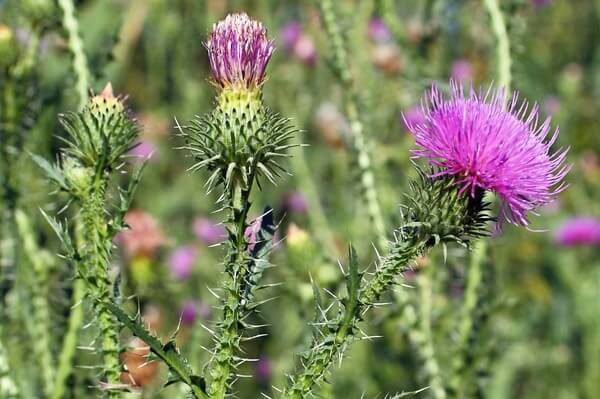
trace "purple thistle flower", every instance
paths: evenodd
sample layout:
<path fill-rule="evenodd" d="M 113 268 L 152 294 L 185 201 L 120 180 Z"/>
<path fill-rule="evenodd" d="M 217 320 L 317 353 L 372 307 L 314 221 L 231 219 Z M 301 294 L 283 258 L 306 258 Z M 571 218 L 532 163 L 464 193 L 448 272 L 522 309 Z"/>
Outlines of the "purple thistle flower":
<path fill-rule="evenodd" d="M 193 247 L 189 246 L 185 246 L 176 249 L 171 255 L 168 262 L 171 273 L 174 278 L 178 280 L 184 280 L 190 277 L 192 272 L 193 267 L 195 263 L 197 255 L 197 250 Z"/>
<path fill-rule="evenodd" d="M 271 363 L 268 357 L 261 355 L 255 365 L 254 373 L 256 380 L 260 383 L 265 384 L 270 380 L 272 373 L 271 367 Z"/>
<path fill-rule="evenodd" d="M 584 246 L 600 246 L 600 219 L 591 217 L 576 217 L 565 222 L 555 233 L 555 241 L 559 244 L 565 246 L 575 246 L 579 245 Z"/>
<path fill-rule="evenodd" d="M 558 129 L 546 140 L 550 130 L 550 117 L 539 125 L 537 104 L 529 111 L 526 103 L 519 104 L 516 92 L 508 105 L 504 106 L 504 90 L 489 90 L 487 94 L 476 93 L 472 88 L 466 98 L 462 86 L 452 81 L 452 94 L 447 100 L 436 87 L 432 88 L 427 98 L 428 105 L 424 111 L 427 123 L 409 126 L 419 148 L 413 151 L 414 158 L 425 158 L 440 171 L 433 176 L 449 175 L 456 177 L 458 184 L 462 186 L 460 191 L 475 195 L 476 191 L 488 190 L 497 194 L 502 202 L 500 218 L 518 225 L 528 225 L 527 214 L 553 200 L 566 186 L 562 181 L 571 167 L 564 165 L 566 149 L 550 154 L 550 148 L 558 136 Z"/>
<path fill-rule="evenodd" d="M 246 89 L 253 89 L 261 86 L 264 82 L 266 66 L 272 55 L 275 48 L 272 41 L 267 38 L 266 30 L 260 22 L 250 19 L 246 13 L 230 14 L 223 20 L 214 25 L 205 46 L 207 50 L 213 77 L 215 84 L 222 88 L 234 86 Z"/>
<path fill-rule="evenodd" d="M 155 145 L 151 141 L 142 140 L 133 148 L 129 151 L 129 155 L 135 158 L 139 161 L 142 162 L 147 160 L 156 159 L 155 157 L 157 152 Z"/>
<path fill-rule="evenodd" d="M 308 209 L 308 203 L 306 199 L 302 193 L 297 191 L 288 193 L 285 197 L 284 202 L 284 206 L 286 210 L 293 213 L 302 214 L 306 213 Z"/>
<path fill-rule="evenodd" d="M 227 236 L 227 232 L 224 226 L 216 223 L 209 219 L 205 218 L 197 218 L 193 224 L 193 231 L 197 238 L 202 242 L 208 245 L 214 245 L 224 241 Z"/>
<path fill-rule="evenodd" d="M 300 38 L 302 34 L 302 28 L 299 22 L 295 21 L 292 21 L 283 26 L 280 32 L 280 38 L 284 49 L 288 52 L 292 52 L 297 42 Z"/>
<path fill-rule="evenodd" d="M 451 77 L 455 80 L 461 82 L 466 82 L 472 80 L 473 76 L 473 69 L 472 65 L 468 60 L 464 59 L 459 59 L 452 63 L 451 72 Z"/>
<path fill-rule="evenodd" d="M 194 324 L 198 316 L 205 320 L 209 318 L 211 314 L 210 307 L 206 304 L 202 302 L 194 300 L 187 300 L 183 305 L 181 309 L 181 322 L 183 325 L 190 326 Z"/>
<path fill-rule="evenodd" d="M 392 37 L 391 31 L 385 23 L 379 18 L 373 18 L 369 21 L 368 28 L 368 35 L 370 39 L 374 42 L 378 42 L 378 43 L 390 41 Z"/>

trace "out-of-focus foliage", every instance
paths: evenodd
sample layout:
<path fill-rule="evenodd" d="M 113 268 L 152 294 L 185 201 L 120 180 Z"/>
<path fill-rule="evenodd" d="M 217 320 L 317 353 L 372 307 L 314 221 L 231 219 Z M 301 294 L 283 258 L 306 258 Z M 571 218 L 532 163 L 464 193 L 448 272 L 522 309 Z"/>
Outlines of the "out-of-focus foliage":
<path fill-rule="evenodd" d="M 321 287 L 335 291 L 344 282 L 335 260 L 346 258 L 346 243 L 353 242 L 364 266 L 376 258 L 371 242 L 377 241 L 362 201 L 350 153 L 349 125 L 344 115 L 343 94 L 328 64 L 330 47 L 314 1 L 237 0 L 83 0 L 75 2 L 80 31 L 90 68 L 92 89 L 97 93 L 110 80 L 118 93 L 128 93 L 127 102 L 141 125 L 140 144 L 132 153 L 150 158 L 126 222 L 132 229 L 117 237 L 124 296 L 134 295 L 146 324 L 165 342 L 178 327 L 177 343 L 197 371 L 211 356 L 202 349 L 213 345 L 207 327 L 219 316 L 212 290 L 221 278 L 223 249 L 211 246 L 223 239 L 213 195 L 202 186 L 210 174 L 186 172 L 195 161 L 176 148 L 185 143 L 176 134 L 174 117 L 186 121 L 210 111 L 216 89 L 208 82 L 209 66 L 203 43 L 213 23 L 233 11 L 244 11 L 263 22 L 277 46 L 264 88 L 264 103 L 294 121 L 308 147 L 293 148 L 289 166 L 293 176 L 280 182 L 278 187 L 254 193 L 252 216 L 262 215 L 264 204 L 271 204 L 280 223 L 275 238 L 278 242 L 264 279 L 278 285 L 258 294 L 264 299 L 274 297 L 252 318 L 265 336 L 244 346 L 247 357 L 259 359 L 242 366 L 236 388 L 239 398 L 276 397 L 298 359 L 291 355 L 307 346 L 314 307 L 311 278 Z M 532 220 L 532 232 L 507 226 L 494 236 L 482 267 L 482 291 L 476 294 L 473 327 L 469 332 L 461 379 L 469 381 L 463 397 L 510 398 L 594 398 L 600 395 L 600 254 L 598 246 L 560 247 L 553 232 L 572 216 L 600 216 L 600 0 L 509 0 L 500 2 L 507 21 L 512 55 L 513 88 L 536 104 L 562 129 L 557 146 L 569 146 L 570 188 Z M 351 46 L 348 50 L 386 227 L 390 232 L 400 219 L 400 207 L 412 173 L 410 151 L 414 143 L 401 117 L 418 117 L 419 98 L 434 80 L 444 86 L 450 77 L 487 86 L 495 79 L 495 41 L 484 6 L 477 0 L 347 0 L 336 2 L 343 17 L 339 22 Z M 72 64 L 58 7 L 51 0 L 0 0 L 0 84 L 2 129 L 6 127 L 8 97 L 17 99 L 22 116 L 11 137 L 24 143 L 21 153 L 1 153 L 11 159 L 10 179 L 19 187 L 18 205 L 33 219 L 33 240 L 45 250 L 37 255 L 46 259 L 62 249 L 37 208 L 53 213 L 65 206 L 65 197 L 54 194 L 28 152 L 54 159 L 65 135 L 56 114 L 79 107 Z M 374 398 L 424 387 L 422 359 L 415 355 L 406 339 L 411 327 L 403 324 L 394 294 L 387 298 L 393 304 L 374 310 L 365 332 L 378 338 L 354 343 L 342 365 L 319 393 L 326 398 Z M 55 359 L 65 333 L 72 291 L 71 266 L 57 258 L 43 263 L 52 268 L 42 279 L 52 316 L 42 338 L 30 317 L 29 290 L 41 281 L 29 270 L 12 269 L 7 284 L 27 287 L 3 301 L 1 334 L 7 338 L 8 357 L 18 366 L 17 377 L 29 391 L 22 397 L 43 397 L 39 339 L 48 340 L 47 349 Z M 438 251 L 419 261 L 419 267 L 406 279 L 417 287 L 424 275 L 431 284 L 412 299 L 420 317 L 427 317 L 442 378 L 450 382 L 455 373 L 458 331 L 464 305 L 468 254 L 463 248 L 449 247 L 452 257 Z M 184 397 L 178 385 L 161 388 L 168 376 L 156 363 L 142 368 L 144 348 L 124 330 L 122 338 L 131 348 L 121 357 L 130 370 L 121 380 L 144 388 L 125 396 L 152 398 Z M 95 357 L 84 350 L 97 335 L 91 327 L 80 334 L 70 398 L 94 397 Z M 39 34 L 39 55 L 29 75 L 17 79 L 3 69 L 15 53 L 25 52 Z M 412 294 L 412 288 L 403 285 L 400 295 Z M 416 397 L 428 397 L 427 389 Z"/>

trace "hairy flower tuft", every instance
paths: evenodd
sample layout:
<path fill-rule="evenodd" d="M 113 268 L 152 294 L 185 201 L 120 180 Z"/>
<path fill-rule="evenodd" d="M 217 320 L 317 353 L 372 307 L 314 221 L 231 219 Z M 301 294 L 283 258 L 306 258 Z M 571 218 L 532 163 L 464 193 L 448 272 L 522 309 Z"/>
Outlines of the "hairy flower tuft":
<path fill-rule="evenodd" d="M 248 15 L 244 13 L 228 15 L 225 19 L 215 24 L 205 45 L 207 49 L 213 77 L 215 84 L 222 88 L 233 87 L 247 89 L 254 89 L 259 87 L 264 83 L 266 67 L 275 49 L 272 41 L 268 39 L 266 30 L 260 22 L 250 19 Z"/>
<path fill-rule="evenodd" d="M 467 96 L 461 86 L 451 82 L 452 90 L 450 98 L 445 98 L 436 87 L 432 88 L 427 97 L 424 104 L 425 123 L 415 124 L 405 121 L 414 136 L 418 147 L 413 153 L 414 157 L 426 159 L 440 170 L 436 175 L 452 175 L 461 187 L 460 191 L 474 196 L 480 190 L 492 191 L 500 197 L 502 204 L 500 214 L 501 218 L 517 225 L 528 225 L 527 215 L 531 212 L 553 200 L 566 186 L 563 180 L 570 167 L 564 164 L 566 149 L 552 153 L 550 148 L 559 135 L 557 128 L 547 141 L 550 129 L 550 118 L 539 124 L 537 105 L 528 110 L 527 102 L 519 102 L 516 92 L 505 108 L 503 90 L 489 91 L 484 94 L 476 92 L 471 88 Z"/>

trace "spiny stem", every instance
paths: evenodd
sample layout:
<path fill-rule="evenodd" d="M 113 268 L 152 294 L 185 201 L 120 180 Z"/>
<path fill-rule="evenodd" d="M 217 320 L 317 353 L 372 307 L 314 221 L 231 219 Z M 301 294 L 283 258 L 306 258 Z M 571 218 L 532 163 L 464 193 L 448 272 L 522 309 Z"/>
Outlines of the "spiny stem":
<path fill-rule="evenodd" d="M 227 204 L 230 214 L 226 223 L 229 235 L 229 249 L 225 266 L 226 272 L 226 278 L 224 285 L 223 315 L 217 334 L 217 342 L 209 367 L 210 382 L 208 388 L 208 393 L 211 398 L 222 399 L 227 395 L 228 385 L 237 362 L 236 355 L 242 335 L 240 328 L 244 305 L 241 301 L 242 286 L 247 271 L 245 265 L 248 258 L 247 253 L 247 243 L 244 235 L 247 225 L 247 218 L 250 207 L 249 197 L 254 180 L 254 171 L 249 178 L 245 189 L 242 182 L 236 180 L 230 183 Z"/>
<path fill-rule="evenodd" d="M 353 309 L 347 309 L 347 313 L 333 327 L 333 333 L 319 340 L 314 340 L 308 354 L 303 361 L 304 366 L 301 372 L 291 380 L 289 387 L 284 390 L 281 398 L 292 399 L 304 399 L 311 393 L 314 385 L 322 382 L 329 368 L 333 363 L 336 356 L 340 355 L 352 341 L 354 337 L 355 328 L 362 319 L 364 314 L 381 296 L 394 282 L 397 276 L 408 269 L 409 263 L 428 247 L 428 237 L 412 237 L 399 243 L 391 249 L 390 254 L 383 258 L 374 277 L 365 286 L 360 289 L 359 298 L 356 305 Z"/>
<path fill-rule="evenodd" d="M 68 36 L 68 45 L 73 57 L 73 69 L 76 79 L 76 89 L 79 99 L 79 109 L 83 108 L 87 102 L 88 98 L 88 92 L 90 84 L 90 75 L 87 63 L 87 59 L 84 50 L 82 41 L 79 32 L 78 22 L 75 13 L 75 7 L 72 0 L 58 0 L 58 3 L 63 12 L 62 24 Z"/>
<path fill-rule="evenodd" d="M 88 291 L 94 299 L 93 306 L 101 336 L 101 350 L 103 358 L 104 376 L 108 385 L 118 384 L 120 375 L 118 325 L 116 318 L 103 304 L 112 300 L 111 295 L 111 281 L 109 275 L 110 246 L 112 245 L 109 236 L 105 214 L 104 204 L 107 186 L 107 182 L 104 177 L 96 179 L 83 202 L 81 211 L 83 232 L 83 243 L 81 254 L 84 262 L 82 274 L 86 277 Z M 120 396 L 118 392 L 108 389 L 107 396 L 116 398 Z"/>
<path fill-rule="evenodd" d="M 497 61 L 497 67 L 498 85 L 504 89 L 505 93 L 509 93 L 511 88 L 511 60 L 509 39 L 507 30 L 505 20 L 497 0 L 483 0 L 484 5 L 491 18 L 492 28 L 497 41 L 496 51 Z"/>
<path fill-rule="evenodd" d="M 374 230 L 377 235 L 377 244 L 380 249 L 388 248 L 384 222 L 376 188 L 375 179 L 371 157 L 369 151 L 369 144 L 365 134 L 365 128 L 357 105 L 359 98 L 350 70 L 344 38 L 337 23 L 338 18 L 335 14 L 332 0 L 320 0 L 319 6 L 327 35 L 331 42 L 332 63 L 339 82 L 345 90 L 345 108 L 350 123 L 350 127 L 356 159 L 355 160 L 358 166 L 363 197 Z"/>

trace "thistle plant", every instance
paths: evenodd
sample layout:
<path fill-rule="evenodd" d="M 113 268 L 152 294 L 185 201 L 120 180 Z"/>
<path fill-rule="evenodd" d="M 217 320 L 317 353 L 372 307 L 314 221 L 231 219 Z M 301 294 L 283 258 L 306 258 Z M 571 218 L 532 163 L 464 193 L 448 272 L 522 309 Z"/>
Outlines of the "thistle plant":
<path fill-rule="evenodd" d="M 118 282 L 111 274 L 111 255 L 114 235 L 124 227 L 123 217 L 129 206 L 142 169 L 136 169 L 128 188 L 117 188 L 118 200 L 114 203 L 111 197 L 111 175 L 123 167 L 123 155 L 133 147 L 138 127 L 125 108 L 123 98 L 114 96 L 110 82 L 100 94 L 92 97 L 81 111 L 62 115 L 60 120 L 68 135 L 57 165 L 52 165 L 40 157 L 33 157 L 61 190 L 69 194 L 70 202 L 78 203 L 80 211 L 81 244 L 73 244 L 78 241 L 56 219 L 46 216 L 66 248 L 66 256 L 76 267 L 77 277 L 85 282 L 87 296 L 91 299 L 95 315 L 94 324 L 98 327 L 103 376 L 102 386 L 111 398 L 119 395 L 114 389 L 118 387 L 120 371 L 119 356 L 120 351 L 119 336 L 120 327 L 114 315 L 108 310 L 106 303 L 120 300 Z"/>
<path fill-rule="evenodd" d="M 287 157 L 286 150 L 295 145 L 288 143 L 296 131 L 287 120 L 269 110 L 262 102 L 262 86 L 265 81 L 266 66 L 275 49 L 261 23 L 251 19 L 245 14 L 234 14 L 215 24 L 205 45 L 209 57 L 212 75 L 212 82 L 218 91 L 216 107 L 212 113 L 195 119 L 187 127 L 179 127 L 180 132 L 187 142 L 185 149 L 189 150 L 197 162 L 191 166 L 191 170 L 205 169 L 211 174 L 206 183 L 210 190 L 217 188 L 221 191 L 218 202 L 227 214 L 224 224 L 228 232 L 227 253 L 224 261 L 225 279 L 222 284 L 223 297 L 222 301 L 223 313 L 214 336 L 216 342 L 206 369 L 207 391 L 212 398 L 225 398 L 237 367 L 245 361 L 238 353 L 245 330 L 252 327 L 245 322 L 249 312 L 259 304 L 254 301 L 253 292 L 260 287 L 260 277 L 264 268 L 268 263 L 257 260 L 256 245 L 249 246 L 245 233 L 249 226 L 248 215 L 251 205 L 250 196 L 255 185 L 260 186 L 262 180 L 274 183 L 286 170 L 280 163 L 280 159 Z"/>
<path fill-rule="evenodd" d="M 416 257 L 425 253 L 435 245 L 453 243 L 464 245 L 487 234 L 487 223 L 492 220 L 484 195 L 488 192 L 496 193 L 501 201 L 500 218 L 517 225 L 528 225 L 527 215 L 553 200 L 565 187 L 563 180 L 569 169 L 564 163 L 566 151 L 562 150 L 552 153 L 551 146 L 557 138 L 558 130 L 548 140 L 550 120 L 538 125 L 537 106 L 527 113 L 527 103 L 520 104 L 515 93 L 506 111 L 504 107 L 504 91 L 489 91 L 487 95 L 477 94 L 472 88 L 466 97 L 463 88 L 453 83 L 451 97 L 446 99 L 435 86 L 427 97 L 424 123 L 409 126 L 415 137 L 417 148 L 413 152 L 413 157 L 425 159 L 433 169 L 430 173 L 420 173 L 420 178 L 412 183 L 401 226 L 397 230 L 389 247 L 389 254 L 378 259 L 372 276 L 368 281 L 360 271 L 355 253 L 350 249 L 346 297 L 339 300 L 335 317 L 329 319 L 327 309 L 319 304 L 315 325 L 317 330 L 310 348 L 302 357 L 303 368 L 290 379 L 290 383 L 283 393 L 284 398 L 303 398 L 311 393 L 314 385 L 323 381 L 330 366 L 355 338 L 369 338 L 359 327 L 366 311 L 375 306 L 383 295 L 410 266 Z"/>

